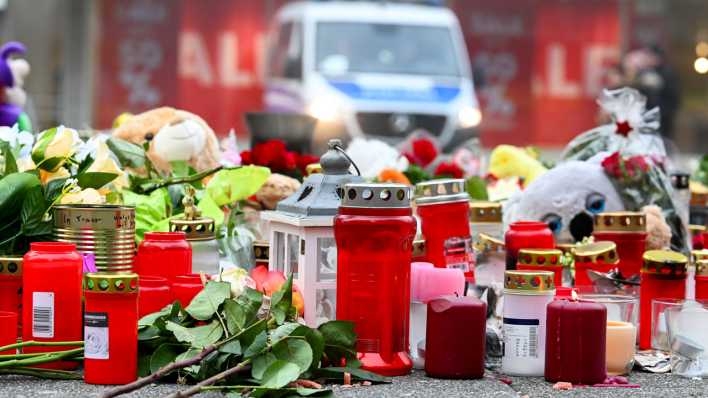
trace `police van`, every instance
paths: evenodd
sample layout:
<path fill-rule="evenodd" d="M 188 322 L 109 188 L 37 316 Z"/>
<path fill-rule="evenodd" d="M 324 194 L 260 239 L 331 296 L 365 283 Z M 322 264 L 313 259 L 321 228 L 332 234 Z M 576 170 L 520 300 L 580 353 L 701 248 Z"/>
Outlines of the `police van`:
<path fill-rule="evenodd" d="M 422 130 L 434 135 L 444 148 L 471 137 L 481 121 L 481 114 L 474 90 L 468 55 L 457 18 L 447 7 L 383 2 L 333 2 L 299 2 L 286 5 L 278 11 L 267 39 L 265 101 L 266 111 L 306 113 L 318 120 L 313 142 L 318 148 L 330 138 L 374 137 L 394 143 L 402 140 L 412 132 Z"/>

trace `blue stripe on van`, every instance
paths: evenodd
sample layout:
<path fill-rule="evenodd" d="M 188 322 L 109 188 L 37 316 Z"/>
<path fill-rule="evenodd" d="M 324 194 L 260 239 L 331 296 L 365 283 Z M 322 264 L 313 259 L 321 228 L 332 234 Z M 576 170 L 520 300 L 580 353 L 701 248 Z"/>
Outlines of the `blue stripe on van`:
<path fill-rule="evenodd" d="M 368 100 L 395 101 L 428 102 L 436 102 L 443 103 L 450 102 L 458 96 L 461 90 L 457 87 L 447 86 L 434 86 L 429 90 L 418 90 L 379 88 L 374 89 L 370 88 L 364 88 L 353 82 L 329 81 L 330 85 L 353 99 Z"/>

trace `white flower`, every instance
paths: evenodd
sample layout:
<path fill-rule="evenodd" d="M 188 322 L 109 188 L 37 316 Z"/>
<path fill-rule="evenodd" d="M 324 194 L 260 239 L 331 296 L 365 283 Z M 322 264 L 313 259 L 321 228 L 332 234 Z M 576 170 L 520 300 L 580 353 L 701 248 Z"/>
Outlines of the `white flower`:
<path fill-rule="evenodd" d="M 247 271 L 242 268 L 236 267 L 223 271 L 220 275 L 216 275 L 211 278 L 214 280 L 220 280 L 224 282 L 229 282 L 231 287 L 231 292 L 232 298 L 238 298 L 245 290 L 247 286 L 255 290 L 256 285 L 254 280 L 249 276 Z"/>
<path fill-rule="evenodd" d="M 63 204 L 101 204 L 105 203 L 105 197 L 101 195 L 98 191 L 92 188 L 87 188 L 76 193 L 72 192 L 65 194 L 62 198 L 60 202 Z"/>
<path fill-rule="evenodd" d="M 48 171 L 54 171 L 63 165 L 66 160 L 74 154 L 81 143 L 81 141 L 76 130 L 60 126 L 42 132 L 32 150 L 32 157 L 35 163 L 41 168 Z"/>
<path fill-rule="evenodd" d="M 19 131 L 17 123 L 13 127 L 4 126 L 0 126 L 0 140 L 7 142 L 17 158 L 23 158 L 29 156 L 34 142 L 34 137 L 32 133 L 24 131 Z"/>
<path fill-rule="evenodd" d="M 408 167 L 409 163 L 406 157 L 401 155 L 398 150 L 382 141 L 374 139 L 368 140 L 360 138 L 354 138 L 346 150 L 347 154 L 358 167 L 363 178 L 370 179 L 376 178 L 383 169 L 388 168 L 403 171 Z"/>
<path fill-rule="evenodd" d="M 97 147 L 94 161 L 87 170 L 87 172 L 97 172 L 115 174 L 118 176 L 112 181 L 112 183 L 116 189 L 121 189 L 129 185 L 128 179 L 124 172 L 120 168 L 115 160 L 111 156 L 113 155 L 105 142 L 101 140 L 97 140 Z"/>

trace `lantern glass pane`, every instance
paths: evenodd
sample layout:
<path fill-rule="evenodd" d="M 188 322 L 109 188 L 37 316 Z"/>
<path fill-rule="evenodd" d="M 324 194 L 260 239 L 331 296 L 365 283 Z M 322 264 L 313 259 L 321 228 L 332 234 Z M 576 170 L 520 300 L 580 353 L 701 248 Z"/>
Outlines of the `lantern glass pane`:
<path fill-rule="evenodd" d="M 285 256 L 285 244 L 284 233 L 276 231 L 274 234 L 275 256 L 273 263 L 274 269 L 272 270 L 284 272 Z"/>
<path fill-rule="evenodd" d="M 318 326 L 323 323 L 336 319 L 336 289 L 316 289 L 316 322 Z"/>
<path fill-rule="evenodd" d="M 299 240 L 300 242 L 299 235 L 289 234 L 287 235 L 288 271 L 292 274 L 294 279 L 298 279 L 299 246 Z"/>
<path fill-rule="evenodd" d="M 319 237 L 317 240 L 317 281 L 321 281 L 336 280 L 337 264 L 337 251 L 335 239 L 332 237 Z"/>

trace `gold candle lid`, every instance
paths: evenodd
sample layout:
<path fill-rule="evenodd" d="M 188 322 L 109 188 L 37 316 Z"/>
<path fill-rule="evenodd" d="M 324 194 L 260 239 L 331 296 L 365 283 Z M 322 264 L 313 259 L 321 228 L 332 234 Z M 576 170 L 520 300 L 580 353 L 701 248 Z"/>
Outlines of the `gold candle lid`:
<path fill-rule="evenodd" d="M 481 252 L 496 251 L 501 251 L 505 249 L 505 242 L 501 240 L 484 233 L 480 233 L 478 237 L 478 241 L 474 243 L 474 247 L 477 251 Z"/>
<path fill-rule="evenodd" d="M 575 249 L 578 245 L 575 243 L 557 243 L 556 245 L 556 249 L 560 250 L 564 254 L 568 253 L 573 254 L 575 250 Z"/>
<path fill-rule="evenodd" d="M 619 262 L 619 256 L 618 256 L 615 243 L 610 241 L 599 241 L 597 242 L 577 246 L 574 251 L 574 257 L 576 262 L 587 263 L 596 263 L 615 264 Z"/>
<path fill-rule="evenodd" d="M 256 261 L 269 261 L 269 242 L 265 241 L 254 241 L 253 244 L 254 256 Z"/>
<path fill-rule="evenodd" d="M 500 203 L 492 202 L 472 202 L 469 204 L 470 208 L 470 222 L 477 223 L 502 223 L 502 207 Z"/>
<path fill-rule="evenodd" d="M 708 258 L 704 258 L 706 259 L 700 259 L 696 261 L 696 270 L 695 275 L 698 276 L 708 276 Z"/>
<path fill-rule="evenodd" d="M 134 273 L 116 273 L 99 272 L 95 273 L 88 273 L 84 274 L 83 283 L 84 291 L 90 292 L 107 293 L 136 293 L 138 290 L 138 275 Z"/>
<path fill-rule="evenodd" d="M 682 254 L 677 252 L 666 250 L 651 250 L 645 252 L 643 256 L 643 263 L 642 272 L 645 273 L 661 275 L 669 277 L 686 277 L 688 258 Z"/>
<path fill-rule="evenodd" d="M 426 247 L 425 239 L 423 238 L 418 238 L 413 241 L 412 248 L 412 256 L 415 257 L 420 257 L 425 256 L 426 252 L 427 252 Z"/>
<path fill-rule="evenodd" d="M 594 230 L 600 232 L 604 231 L 625 232 L 646 232 L 646 217 L 644 213 L 638 212 L 608 212 L 606 213 L 600 213 L 595 216 Z"/>
<path fill-rule="evenodd" d="M 531 266 L 562 266 L 561 259 L 563 252 L 557 249 L 532 249 L 527 248 L 519 250 L 518 259 L 519 264 Z"/>
<path fill-rule="evenodd" d="M 21 277 L 22 273 L 23 257 L 19 256 L 5 256 L 0 258 L 0 275 L 4 275 Z"/>
<path fill-rule="evenodd" d="M 708 249 L 703 249 L 699 250 L 692 250 L 691 253 L 691 263 L 695 263 L 701 260 L 708 259 Z"/>
<path fill-rule="evenodd" d="M 555 290 L 554 281 L 554 273 L 551 271 L 535 271 L 513 270 L 505 271 L 505 280 L 504 285 L 505 289 L 505 293 L 532 295 L 540 295 L 547 294 Z"/>

